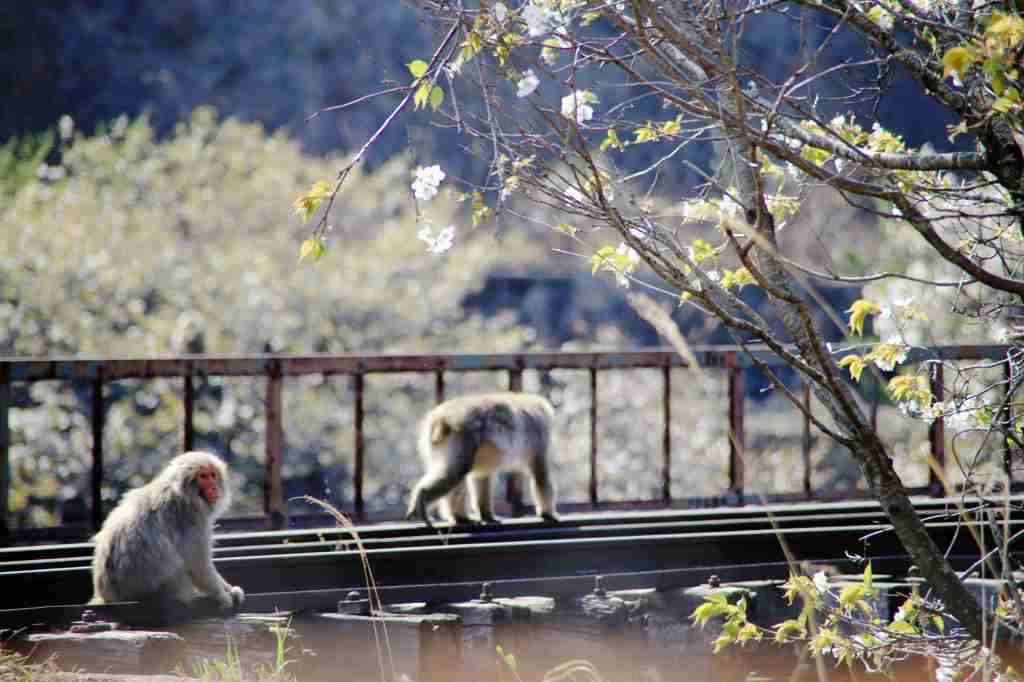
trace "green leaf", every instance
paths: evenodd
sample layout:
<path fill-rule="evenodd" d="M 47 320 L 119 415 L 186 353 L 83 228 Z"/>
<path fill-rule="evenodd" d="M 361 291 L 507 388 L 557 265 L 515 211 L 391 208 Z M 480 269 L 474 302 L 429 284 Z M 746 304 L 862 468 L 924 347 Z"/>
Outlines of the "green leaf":
<path fill-rule="evenodd" d="M 775 641 L 780 644 L 784 644 L 792 638 L 802 637 L 805 635 L 805 631 L 798 621 L 791 619 L 781 623 L 776 626 Z"/>
<path fill-rule="evenodd" d="M 428 63 L 422 60 L 415 60 L 407 64 L 409 70 L 413 77 L 419 79 L 427 72 L 428 67 Z"/>
<path fill-rule="evenodd" d="M 863 335 L 863 326 L 865 318 L 870 314 L 875 314 L 881 311 L 881 307 L 876 303 L 872 301 L 864 299 L 857 299 L 846 312 L 851 314 L 849 323 L 851 330 L 861 336 Z"/>
<path fill-rule="evenodd" d="M 428 81 L 423 81 L 414 94 L 414 109 L 418 110 L 424 108 L 427 104 L 431 92 L 432 86 Z"/>
<path fill-rule="evenodd" d="M 597 251 L 591 258 L 592 270 L 592 275 L 596 273 L 605 263 L 606 260 L 615 253 L 615 247 L 609 246 L 604 246 Z M 711 596 L 706 599 L 712 600 Z M 711 595 L 715 597 L 719 595 Z M 724 602 L 724 597 L 721 598 Z"/>
<path fill-rule="evenodd" d="M 840 604 L 846 607 L 852 606 L 864 596 L 865 590 L 862 585 L 845 585 L 840 592 L 839 600 Z"/>
<path fill-rule="evenodd" d="M 855 354 L 852 354 L 845 356 L 838 362 L 838 367 L 843 368 L 849 366 L 849 371 L 851 376 L 855 381 L 859 382 L 863 371 L 866 366 L 864 358 Z"/>
<path fill-rule="evenodd" d="M 300 262 L 308 257 L 312 257 L 314 262 L 318 261 L 324 254 L 326 250 L 326 246 L 322 237 L 312 237 L 305 240 L 301 245 L 298 258 Z"/>
<path fill-rule="evenodd" d="M 917 634 L 917 629 L 911 624 L 905 621 L 894 621 L 889 626 L 889 630 L 896 633 L 911 635 Z"/>
<path fill-rule="evenodd" d="M 954 73 L 961 81 L 968 68 L 979 59 L 976 50 L 967 46 L 959 46 L 950 49 L 944 55 L 942 59 L 943 69 L 943 77 L 945 78 Z"/>
<path fill-rule="evenodd" d="M 709 602 L 705 602 L 696 608 L 693 612 L 690 617 L 696 625 L 703 628 L 708 622 L 712 618 L 723 613 L 723 609 L 721 605 Z"/>
<path fill-rule="evenodd" d="M 992 104 L 992 109 L 1001 113 L 1006 113 L 1018 108 L 1018 105 L 1011 99 L 1007 97 L 1000 97 Z"/>
<path fill-rule="evenodd" d="M 430 107 L 435 111 L 439 108 L 443 101 L 444 97 L 444 93 L 441 87 L 438 86 L 434 86 L 431 91 L 430 96 Z"/>
<path fill-rule="evenodd" d="M 761 636 L 760 632 L 756 626 L 751 623 L 746 623 L 741 629 L 737 635 L 737 641 L 742 644 L 753 639 L 754 640 L 760 640 Z"/>

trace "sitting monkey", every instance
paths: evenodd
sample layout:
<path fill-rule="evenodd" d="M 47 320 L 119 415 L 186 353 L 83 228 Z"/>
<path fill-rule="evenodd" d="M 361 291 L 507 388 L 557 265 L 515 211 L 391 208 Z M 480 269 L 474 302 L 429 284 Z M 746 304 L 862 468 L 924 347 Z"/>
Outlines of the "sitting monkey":
<path fill-rule="evenodd" d="M 472 522 L 466 510 L 465 480 L 468 476 L 472 504 L 480 522 L 496 522 L 491 505 L 491 473 L 503 470 L 527 470 L 531 474 L 534 503 L 540 516 L 548 521 L 555 521 L 555 490 L 548 471 L 548 452 L 554 411 L 549 401 L 538 395 L 505 392 L 461 397 L 441 403 L 428 412 L 419 425 L 418 450 L 427 471 L 413 490 L 406 518 L 420 517 L 429 525 L 428 507 L 437 501 L 442 517 L 451 522 Z"/>
<path fill-rule="evenodd" d="M 243 590 L 226 582 L 215 568 L 212 559 L 212 537 L 214 521 L 229 507 L 231 495 L 230 481 L 225 463 L 212 454 L 194 451 L 175 456 L 155 479 L 140 488 L 128 492 L 107 518 L 96 537 L 92 567 L 94 590 L 93 603 L 135 600 L 148 601 L 172 601 L 186 604 L 201 596 L 212 597 L 224 610 L 240 605 L 244 599 Z"/>

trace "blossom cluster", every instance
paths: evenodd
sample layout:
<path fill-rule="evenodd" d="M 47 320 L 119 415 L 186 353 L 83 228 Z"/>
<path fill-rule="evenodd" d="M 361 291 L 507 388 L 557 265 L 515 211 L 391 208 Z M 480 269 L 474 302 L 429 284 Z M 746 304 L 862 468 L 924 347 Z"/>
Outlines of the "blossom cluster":
<path fill-rule="evenodd" d="M 428 167 L 417 167 L 414 173 L 414 180 L 411 185 L 414 194 L 417 199 L 423 201 L 428 201 L 437 195 L 439 186 L 446 174 L 441 170 L 440 166 L 436 164 Z"/>

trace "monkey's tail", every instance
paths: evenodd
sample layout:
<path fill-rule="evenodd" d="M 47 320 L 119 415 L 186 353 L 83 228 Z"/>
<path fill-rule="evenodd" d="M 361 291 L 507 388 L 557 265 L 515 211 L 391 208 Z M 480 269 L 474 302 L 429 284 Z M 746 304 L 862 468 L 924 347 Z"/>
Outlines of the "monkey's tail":
<path fill-rule="evenodd" d="M 429 436 L 431 444 L 436 445 L 442 441 L 451 433 L 452 429 L 446 418 L 442 416 L 438 416 L 433 419 L 430 425 Z"/>

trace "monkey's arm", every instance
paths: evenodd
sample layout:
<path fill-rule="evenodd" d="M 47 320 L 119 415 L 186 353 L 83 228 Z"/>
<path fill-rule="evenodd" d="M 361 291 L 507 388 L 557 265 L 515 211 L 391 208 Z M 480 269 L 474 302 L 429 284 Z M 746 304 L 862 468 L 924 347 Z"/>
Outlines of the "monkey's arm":
<path fill-rule="evenodd" d="M 240 587 L 230 585 L 219 573 L 214 566 L 212 558 L 212 548 L 209 542 L 194 538 L 190 545 L 192 549 L 185 551 L 186 570 L 196 588 L 202 593 L 214 598 L 225 608 L 230 608 L 241 603 L 244 598 L 244 593 Z"/>

